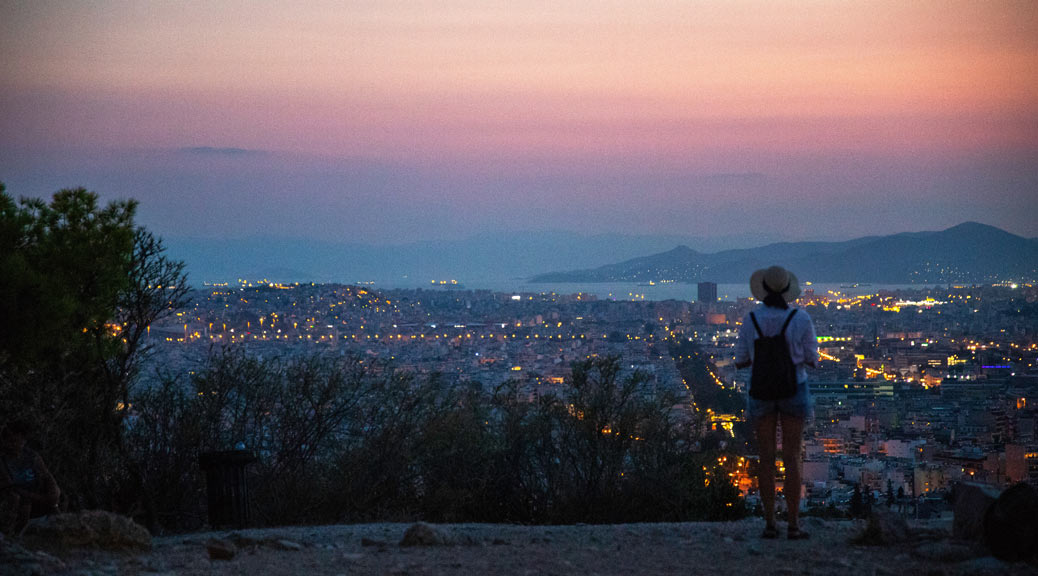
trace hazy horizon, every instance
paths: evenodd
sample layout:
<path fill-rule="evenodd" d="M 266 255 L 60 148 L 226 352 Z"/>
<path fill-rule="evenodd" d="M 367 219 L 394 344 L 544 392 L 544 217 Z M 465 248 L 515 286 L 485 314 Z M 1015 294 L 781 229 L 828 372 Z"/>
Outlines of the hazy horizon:
<path fill-rule="evenodd" d="M 760 248 L 760 256 L 766 260 L 780 254 L 795 259 L 809 253 L 804 250 L 820 242 L 794 242 L 795 248 L 784 246 L 791 242 L 743 241 L 663 235 L 582 234 L 562 231 L 479 234 L 460 240 L 442 240 L 383 245 L 348 242 L 316 241 L 312 239 L 259 237 L 219 240 L 178 237 L 165 238 L 170 256 L 185 261 L 193 283 L 233 281 L 237 279 L 284 281 L 311 281 L 346 283 L 371 282 L 388 287 L 421 287 L 431 280 L 457 280 L 475 287 L 501 287 L 511 282 L 524 282 L 531 277 L 550 272 L 589 269 L 671 251 L 678 246 L 686 246 L 705 255 Z M 863 238 L 853 238 L 846 241 L 821 242 L 840 245 L 856 243 Z M 846 278 L 847 282 L 870 281 L 866 276 Z"/>

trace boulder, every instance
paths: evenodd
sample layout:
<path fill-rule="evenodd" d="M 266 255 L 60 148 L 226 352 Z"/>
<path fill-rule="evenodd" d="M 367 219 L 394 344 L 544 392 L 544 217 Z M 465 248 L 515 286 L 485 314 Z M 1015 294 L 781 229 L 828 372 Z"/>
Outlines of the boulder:
<path fill-rule="evenodd" d="M 983 538 L 984 528 L 984 518 L 988 508 L 999 497 L 999 492 L 994 488 L 979 484 L 963 482 L 955 486 L 954 518 L 953 523 L 953 536 L 959 539 L 979 541 Z"/>
<path fill-rule="evenodd" d="M 226 539 L 213 538 L 205 542 L 206 549 L 211 560 L 223 560 L 225 561 L 233 559 L 237 553 L 237 548 L 234 543 Z"/>
<path fill-rule="evenodd" d="M 1038 490 L 1026 483 L 1019 483 L 1007 489 L 987 509 L 984 519 L 984 541 L 990 548 L 994 556 L 1002 560 L 1011 561 L 1027 560 L 1038 554 Z"/>
<path fill-rule="evenodd" d="M 430 525 L 422 522 L 419 522 L 408 528 L 400 542 L 400 546 L 431 546 L 442 545 L 446 543 L 446 539 L 440 532 Z"/>
<path fill-rule="evenodd" d="M 910 533 L 906 521 L 898 514 L 886 509 L 874 508 L 869 516 L 866 527 L 857 539 L 860 543 L 868 545 L 891 545 L 903 543 L 910 539 Z"/>
<path fill-rule="evenodd" d="M 146 529 L 129 518 L 103 510 L 92 510 L 82 512 L 57 514 L 31 522 L 25 532 L 25 540 L 41 547 L 80 548 L 84 547 L 123 551 L 142 551 L 151 549 L 151 535 Z"/>

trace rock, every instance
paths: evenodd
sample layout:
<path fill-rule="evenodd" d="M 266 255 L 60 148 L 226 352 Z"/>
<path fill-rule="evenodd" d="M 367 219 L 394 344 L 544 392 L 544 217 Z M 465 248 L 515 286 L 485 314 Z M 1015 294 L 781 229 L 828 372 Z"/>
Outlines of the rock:
<path fill-rule="evenodd" d="M 300 544 L 289 540 L 281 539 L 270 541 L 270 547 L 280 550 L 293 551 L 299 551 L 303 548 Z"/>
<path fill-rule="evenodd" d="M 43 551 L 35 551 L 35 556 L 38 561 L 42 562 L 44 566 L 50 567 L 51 569 L 64 570 L 66 567 L 64 561 Z"/>
<path fill-rule="evenodd" d="M 995 557 L 1009 562 L 1027 560 L 1038 554 L 1038 491 L 1027 483 L 1019 483 L 1005 490 L 994 503 L 989 506 L 984 517 L 984 542 L 988 545 Z"/>
<path fill-rule="evenodd" d="M 1008 564 L 992 556 L 986 556 L 956 565 L 962 570 L 962 573 L 978 576 L 985 575 L 1002 575 L 1010 572 Z"/>
<path fill-rule="evenodd" d="M 206 541 L 205 546 L 211 560 L 231 560 L 237 555 L 237 548 L 234 543 L 228 540 L 214 538 Z"/>
<path fill-rule="evenodd" d="M 998 491 L 990 487 L 978 484 L 962 482 L 956 485 L 954 491 L 955 495 L 953 529 L 953 537 L 968 540 L 982 540 L 984 527 L 984 518 L 988 508 L 999 496 Z"/>
<path fill-rule="evenodd" d="M 859 543 L 869 545 L 891 545 L 906 542 L 910 536 L 907 524 L 901 516 L 888 510 L 877 508 L 870 514 L 865 530 L 855 539 Z"/>
<path fill-rule="evenodd" d="M 246 548 L 261 545 L 265 543 L 264 539 L 235 532 L 227 536 L 227 539 L 234 543 L 238 548 Z"/>
<path fill-rule="evenodd" d="M 151 536 L 146 529 L 127 517 L 101 510 L 77 512 L 53 515 L 30 523 L 25 532 L 25 540 L 44 547 L 53 546 L 68 548 L 89 547 L 122 551 L 151 550 Z"/>
<path fill-rule="evenodd" d="M 930 560 L 942 562 L 959 562 L 973 558 L 974 554 L 970 546 L 965 544 L 946 541 L 940 541 L 922 544 L 915 551 L 917 556 Z"/>
<path fill-rule="evenodd" d="M 422 522 L 419 522 L 408 528 L 400 542 L 400 546 L 433 546 L 446 544 L 446 540 L 442 534 L 430 525 Z"/>
<path fill-rule="evenodd" d="M 27 550 L 15 541 L 7 540 L 0 536 L 0 574 L 16 576 L 30 576 L 48 574 L 56 572 L 65 572 L 66 566 L 62 561 L 47 554 L 39 552 L 34 553 Z"/>

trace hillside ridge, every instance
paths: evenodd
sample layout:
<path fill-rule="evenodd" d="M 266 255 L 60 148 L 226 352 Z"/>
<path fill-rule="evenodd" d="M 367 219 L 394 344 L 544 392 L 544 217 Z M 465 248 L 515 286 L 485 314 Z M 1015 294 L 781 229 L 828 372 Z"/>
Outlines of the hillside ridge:
<path fill-rule="evenodd" d="M 900 284 L 971 283 L 1007 280 L 1032 279 L 1038 277 L 1038 242 L 982 223 L 970 221 L 939 231 L 907 232 L 886 236 L 868 236 L 840 242 L 787 242 L 767 244 L 757 248 L 728 250 L 712 253 L 701 253 L 682 244 L 670 250 L 589 269 L 551 272 L 534 276 L 529 281 L 533 283 L 556 282 L 643 282 L 667 280 L 683 282 L 743 282 L 754 270 L 778 263 L 795 271 L 800 279 L 816 282 L 866 282 Z"/>

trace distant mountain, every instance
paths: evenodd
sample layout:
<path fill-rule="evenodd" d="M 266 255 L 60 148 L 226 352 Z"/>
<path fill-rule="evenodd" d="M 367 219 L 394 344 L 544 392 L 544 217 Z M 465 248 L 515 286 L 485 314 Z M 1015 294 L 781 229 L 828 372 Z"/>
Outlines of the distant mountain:
<path fill-rule="evenodd" d="M 987 282 L 1008 279 L 1038 279 L 1038 240 L 1021 237 L 991 226 L 975 222 L 967 222 L 942 231 L 903 233 L 890 236 L 868 237 L 840 242 L 777 243 L 751 249 L 727 250 L 710 254 L 698 252 L 682 245 L 668 251 L 589 269 L 541 274 L 533 277 L 530 282 L 642 282 L 668 280 L 687 282 L 711 281 L 725 283 L 745 281 L 754 270 L 776 264 L 792 269 L 803 280 L 818 282 L 929 283 Z"/>

